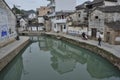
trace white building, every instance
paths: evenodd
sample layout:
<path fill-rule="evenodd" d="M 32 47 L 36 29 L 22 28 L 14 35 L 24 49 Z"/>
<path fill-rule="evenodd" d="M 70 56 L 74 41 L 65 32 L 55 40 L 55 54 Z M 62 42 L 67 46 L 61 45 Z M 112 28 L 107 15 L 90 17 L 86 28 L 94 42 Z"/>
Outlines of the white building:
<path fill-rule="evenodd" d="M 63 11 L 65 12 L 59 11 L 61 12 L 56 12 L 56 14 L 55 18 L 53 22 L 54 25 L 52 26 L 54 31 L 54 32 L 58 32 L 67 33 L 67 24 L 66 26 L 67 20 L 67 16 L 71 14 L 73 12 L 67 12 Z"/>
<path fill-rule="evenodd" d="M 36 18 L 36 14 L 34 13 L 30 13 L 32 14 L 29 14 L 28 18 L 31 19 L 35 19 Z"/>
<path fill-rule="evenodd" d="M 20 21 L 20 26 L 19 31 L 23 31 L 27 30 L 27 24 L 28 24 L 27 20 L 26 20 L 23 18 L 22 18 L 18 21 Z"/>
<path fill-rule="evenodd" d="M 65 32 L 66 33 L 67 32 L 66 27 L 66 22 L 67 18 L 66 20 L 66 15 L 63 14 L 65 13 L 69 13 L 74 11 L 75 9 L 76 4 L 76 0 L 47 0 L 51 2 L 49 3 L 48 6 L 51 10 L 51 14 L 48 15 L 49 19 L 50 18 L 52 25 L 52 29 L 51 27 L 52 31 L 59 32 Z M 60 14 L 60 15 L 57 14 L 61 13 Z"/>
<path fill-rule="evenodd" d="M 16 17 L 11 10 L 4 0 L 0 0 L 0 46 L 2 46 L 8 43 L 15 38 L 17 34 L 16 33 L 16 27 L 15 29 L 16 25 Z"/>

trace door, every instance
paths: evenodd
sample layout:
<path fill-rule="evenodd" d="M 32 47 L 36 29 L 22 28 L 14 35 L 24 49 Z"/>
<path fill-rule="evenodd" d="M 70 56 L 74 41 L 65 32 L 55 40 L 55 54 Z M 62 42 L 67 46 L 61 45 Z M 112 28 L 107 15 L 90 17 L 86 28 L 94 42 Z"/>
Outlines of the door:
<path fill-rule="evenodd" d="M 107 32 L 106 38 L 106 42 L 110 42 L 110 32 Z"/>
<path fill-rule="evenodd" d="M 96 38 L 97 29 L 96 28 L 92 28 L 92 33 L 91 34 L 92 38 Z"/>

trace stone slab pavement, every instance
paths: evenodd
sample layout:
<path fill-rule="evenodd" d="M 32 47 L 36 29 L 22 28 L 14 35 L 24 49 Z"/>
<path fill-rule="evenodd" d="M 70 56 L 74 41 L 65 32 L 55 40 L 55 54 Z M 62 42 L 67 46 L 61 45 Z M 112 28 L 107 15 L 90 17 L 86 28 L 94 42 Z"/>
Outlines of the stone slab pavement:
<path fill-rule="evenodd" d="M 61 36 L 71 39 L 72 39 L 76 41 L 82 42 L 92 45 L 96 46 L 107 51 L 111 53 L 115 56 L 119 58 L 120 58 L 120 45 L 113 45 L 103 42 L 101 42 L 101 46 L 98 45 L 98 41 L 87 39 L 89 40 L 83 40 L 81 37 L 75 36 L 70 35 L 61 33 L 47 32 L 45 33 L 47 34 L 54 35 L 59 36 L 57 35 Z"/>
<path fill-rule="evenodd" d="M 10 53 L 11 52 L 17 47 L 19 46 L 26 41 L 29 40 L 29 37 L 25 37 L 21 36 L 20 39 L 21 40 L 17 40 L 9 44 L 4 47 L 0 48 L 0 60 Z"/>

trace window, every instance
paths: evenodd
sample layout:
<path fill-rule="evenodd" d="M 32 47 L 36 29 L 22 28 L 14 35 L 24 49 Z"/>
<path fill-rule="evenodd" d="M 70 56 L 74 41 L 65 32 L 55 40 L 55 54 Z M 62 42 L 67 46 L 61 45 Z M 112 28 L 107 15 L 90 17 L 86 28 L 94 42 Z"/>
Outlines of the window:
<path fill-rule="evenodd" d="M 51 11 L 47 11 L 47 14 L 51 13 L 49 12 Z"/>
<path fill-rule="evenodd" d="M 88 20 L 88 18 L 86 17 L 84 17 L 84 20 Z"/>
<path fill-rule="evenodd" d="M 60 16 L 63 18 L 61 19 L 64 19 L 64 15 Z"/>
<path fill-rule="evenodd" d="M 78 14 L 78 17 L 82 16 L 80 15 L 82 14 Z"/>
<path fill-rule="evenodd" d="M 98 19 L 98 16 L 95 16 L 95 19 Z"/>
<path fill-rule="evenodd" d="M 54 24 L 54 28 L 56 28 L 56 24 Z"/>
<path fill-rule="evenodd" d="M 64 25 L 64 29 L 66 29 L 66 25 Z"/>

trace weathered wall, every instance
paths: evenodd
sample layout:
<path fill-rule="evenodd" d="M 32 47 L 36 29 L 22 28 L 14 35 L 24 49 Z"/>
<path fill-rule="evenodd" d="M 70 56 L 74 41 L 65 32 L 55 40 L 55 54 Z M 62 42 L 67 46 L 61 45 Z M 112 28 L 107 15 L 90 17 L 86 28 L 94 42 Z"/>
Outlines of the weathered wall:
<path fill-rule="evenodd" d="M 36 10 L 38 10 L 38 16 L 44 16 L 49 12 L 51 12 L 51 9 L 45 6 L 42 6 Z"/>
<path fill-rule="evenodd" d="M 103 13 L 100 11 L 96 10 L 92 13 L 91 14 L 89 20 L 89 30 L 91 30 L 91 28 L 95 28 L 100 31 L 103 32 L 104 32 L 104 13 Z M 97 17 L 99 18 L 96 18 Z"/>
<path fill-rule="evenodd" d="M 9 39 L 12 39 L 16 37 L 16 27 L 15 29 L 16 25 L 16 17 L 15 16 L 9 8 L 5 3 L 3 0 L 0 0 L 0 47 L 2 43 L 2 46 L 4 43 L 6 43 L 4 44 L 9 43 Z"/>
<path fill-rule="evenodd" d="M 52 25 L 50 20 L 47 21 L 47 19 L 44 23 L 45 29 L 46 27 L 46 31 L 51 31 L 52 29 L 51 27 Z"/>
<path fill-rule="evenodd" d="M 87 18 L 87 12 L 85 12 L 85 9 L 82 9 L 77 11 L 77 17 L 76 15 L 77 21 L 81 21 L 79 22 L 81 23 L 85 22 L 85 18 Z"/>

